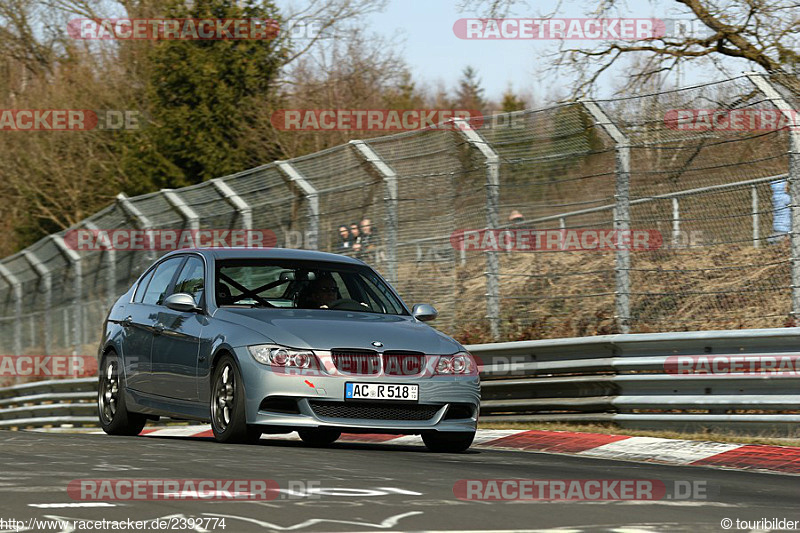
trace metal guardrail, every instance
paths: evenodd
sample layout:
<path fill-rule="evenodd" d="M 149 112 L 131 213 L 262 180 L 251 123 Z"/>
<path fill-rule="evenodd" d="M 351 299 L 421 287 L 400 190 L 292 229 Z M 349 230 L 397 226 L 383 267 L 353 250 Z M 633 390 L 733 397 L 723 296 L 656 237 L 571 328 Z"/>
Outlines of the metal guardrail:
<path fill-rule="evenodd" d="M 468 348 L 482 363 L 482 420 L 497 422 L 613 422 L 623 427 L 688 431 L 705 429 L 789 433 L 796 432 L 800 422 L 800 371 L 772 375 L 739 373 L 679 375 L 667 371 L 665 363 L 669 356 L 779 355 L 800 357 L 800 328 L 716 331 L 616 335 L 563 339 L 473 345 Z"/>
<path fill-rule="evenodd" d="M 0 428 L 57 426 L 70 425 L 97 425 L 96 403 L 97 387 L 97 377 L 57 380 L 28 383 L 0 389 Z"/>
<path fill-rule="evenodd" d="M 698 375 L 676 375 L 666 371 L 665 362 L 669 356 L 772 355 L 800 356 L 800 328 L 716 331 L 617 335 L 472 345 L 467 347 L 479 360 L 482 382 L 482 421 L 527 423 L 540 422 L 613 422 L 624 427 L 647 429 L 758 431 L 774 431 L 782 434 L 795 432 L 800 422 L 800 370 L 779 375 L 740 374 Z M 95 401 L 97 377 L 32 383 L 0 389 L 0 428 L 97 424 Z"/>

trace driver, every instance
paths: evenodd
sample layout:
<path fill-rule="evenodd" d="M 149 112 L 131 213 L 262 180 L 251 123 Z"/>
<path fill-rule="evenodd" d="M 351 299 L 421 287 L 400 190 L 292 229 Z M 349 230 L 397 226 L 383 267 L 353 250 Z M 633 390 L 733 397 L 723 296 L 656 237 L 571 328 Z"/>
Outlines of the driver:
<path fill-rule="evenodd" d="M 302 308 L 323 308 L 327 309 L 329 304 L 338 299 L 338 288 L 336 282 L 330 274 L 320 274 L 318 278 L 311 282 L 307 289 L 303 302 Z"/>

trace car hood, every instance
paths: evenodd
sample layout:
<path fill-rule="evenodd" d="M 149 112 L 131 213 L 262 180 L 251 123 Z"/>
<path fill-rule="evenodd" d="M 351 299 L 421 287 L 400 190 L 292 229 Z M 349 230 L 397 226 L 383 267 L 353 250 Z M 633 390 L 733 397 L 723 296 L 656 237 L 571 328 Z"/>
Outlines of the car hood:
<path fill-rule="evenodd" d="M 290 347 L 323 350 L 341 348 L 376 349 L 372 342 L 379 342 L 383 344 L 378 351 L 395 350 L 408 350 L 431 354 L 452 354 L 464 348 L 456 341 L 432 328 L 407 316 L 402 316 L 330 310 L 300 310 L 242 309 L 220 308 L 215 315 L 215 319 L 228 321 L 248 328 L 265 336 L 264 342 L 271 342 Z"/>

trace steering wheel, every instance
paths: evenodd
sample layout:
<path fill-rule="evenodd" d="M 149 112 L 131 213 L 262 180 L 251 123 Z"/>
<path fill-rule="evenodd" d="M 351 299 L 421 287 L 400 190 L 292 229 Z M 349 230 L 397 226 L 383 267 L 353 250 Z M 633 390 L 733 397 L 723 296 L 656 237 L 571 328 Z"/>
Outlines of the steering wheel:
<path fill-rule="evenodd" d="M 349 310 L 356 311 L 364 311 L 365 309 L 369 309 L 368 305 L 349 298 L 341 298 L 343 299 L 338 299 L 331 302 L 326 306 L 330 309 Z"/>

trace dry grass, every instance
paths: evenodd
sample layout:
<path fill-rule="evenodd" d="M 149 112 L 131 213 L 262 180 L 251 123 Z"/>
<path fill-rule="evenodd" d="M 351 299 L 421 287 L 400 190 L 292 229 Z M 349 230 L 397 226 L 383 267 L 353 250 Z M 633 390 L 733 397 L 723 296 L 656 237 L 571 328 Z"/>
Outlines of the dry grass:
<path fill-rule="evenodd" d="M 747 246 L 721 245 L 698 248 L 632 252 L 631 294 L 632 332 L 650 332 L 785 327 L 795 325 L 790 318 L 790 276 L 787 245 L 782 244 L 757 249 Z M 614 321 L 614 254 L 606 252 L 501 253 L 502 340 L 523 340 L 585 336 L 617 333 Z M 486 316 L 484 263 L 480 258 L 472 259 L 458 271 L 457 292 L 460 296 L 454 336 L 464 343 L 490 342 L 486 321 L 481 318 Z"/>

